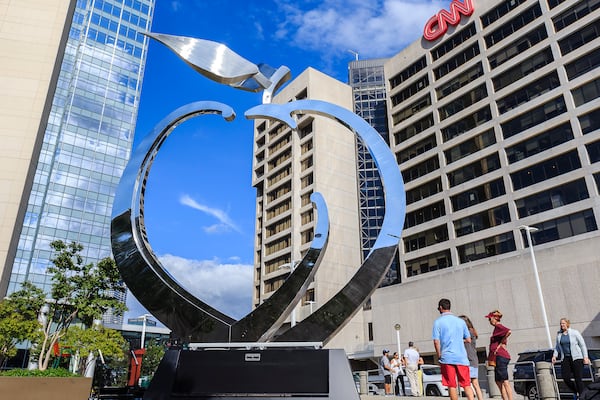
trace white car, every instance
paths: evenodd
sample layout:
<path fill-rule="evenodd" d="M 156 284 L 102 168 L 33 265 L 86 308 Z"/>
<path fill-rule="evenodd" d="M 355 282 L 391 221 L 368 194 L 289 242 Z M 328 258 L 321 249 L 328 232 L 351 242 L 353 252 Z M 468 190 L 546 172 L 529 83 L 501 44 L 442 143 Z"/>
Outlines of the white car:
<path fill-rule="evenodd" d="M 421 366 L 422 385 L 423 391 L 425 396 L 449 396 L 448 391 L 446 387 L 442 385 L 442 379 L 441 370 L 438 365 L 433 365 L 425 364 Z M 410 392 L 410 384 L 405 374 L 404 379 L 407 396 Z"/>

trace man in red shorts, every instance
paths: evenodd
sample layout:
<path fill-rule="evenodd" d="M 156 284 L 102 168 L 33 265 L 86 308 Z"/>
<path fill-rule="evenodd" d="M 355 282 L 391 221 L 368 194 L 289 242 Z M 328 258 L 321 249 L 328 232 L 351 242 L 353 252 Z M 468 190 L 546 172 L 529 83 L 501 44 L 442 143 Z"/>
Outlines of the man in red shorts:
<path fill-rule="evenodd" d="M 474 400 L 473 393 L 471 386 L 469 363 L 464 343 L 471 341 L 470 333 L 464 321 L 460 318 L 456 316 L 450 311 L 451 303 L 449 299 L 441 299 L 438 304 L 438 310 L 441 315 L 434 322 L 432 336 L 434 345 L 441 368 L 442 376 L 442 384 L 448 388 L 449 394 L 451 400 L 459 400 L 457 385 L 463 388 L 468 400 Z"/>

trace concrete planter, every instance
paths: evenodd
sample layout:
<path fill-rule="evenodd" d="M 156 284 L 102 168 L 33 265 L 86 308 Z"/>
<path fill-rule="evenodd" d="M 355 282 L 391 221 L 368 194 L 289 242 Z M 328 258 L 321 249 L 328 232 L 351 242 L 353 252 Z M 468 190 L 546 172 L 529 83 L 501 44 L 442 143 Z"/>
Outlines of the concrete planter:
<path fill-rule="evenodd" d="M 0 376 L 0 391 L 2 399 L 19 400 L 88 400 L 91 390 L 92 378 L 76 377 L 16 377 Z"/>

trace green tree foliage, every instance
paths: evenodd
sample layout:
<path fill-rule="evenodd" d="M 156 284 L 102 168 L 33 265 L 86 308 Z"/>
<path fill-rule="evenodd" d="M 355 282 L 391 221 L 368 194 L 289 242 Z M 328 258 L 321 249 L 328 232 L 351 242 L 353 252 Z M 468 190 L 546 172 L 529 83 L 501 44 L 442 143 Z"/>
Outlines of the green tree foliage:
<path fill-rule="evenodd" d="M 22 285 L 22 289 L 13 293 L 7 298 L 0 302 L 0 366 L 6 358 L 13 357 L 17 352 L 16 344 L 22 341 L 28 340 L 34 342 L 38 341 L 41 336 L 41 325 L 38 320 L 38 314 L 45 301 L 45 296 L 42 290 L 28 282 L 26 282 Z"/>
<path fill-rule="evenodd" d="M 52 260 L 53 266 L 49 267 L 48 271 L 52 276 L 51 298 L 47 303 L 48 311 L 44 313 L 43 324 L 43 337 L 38 347 L 39 355 L 38 367 L 41 371 L 48 368 L 49 362 L 53 356 L 53 348 L 58 341 L 66 335 L 72 323 L 77 319 L 87 326 L 91 326 L 95 318 L 100 318 L 103 313 L 110 309 L 118 316 L 126 310 L 126 306 L 114 297 L 114 293 L 121 293 L 125 291 L 115 262 L 110 258 L 104 258 L 96 264 L 91 263 L 85 264 L 80 253 L 83 249 L 82 245 L 74 242 L 67 244 L 62 241 L 53 241 L 50 245 L 56 253 Z"/>
<path fill-rule="evenodd" d="M 156 371 L 164 355 L 165 351 L 165 344 L 155 341 L 150 341 L 146 348 L 146 352 L 143 358 L 142 368 L 141 375 L 146 376 L 152 377 Z"/>
<path fill-rule="evenodd" d="M 69 348 L 73 354 L 80 354 L 77 370 L 80 374 L 83 374 L 87 366 L 86 362 L 88 354 L 93 353 L 95 358 L 101 352 L 103 357 L 105 357 L 120 361 L 126 360 L 128 355 L 129 345 L 118 330 L 101 327 L 95 327 L 88 329 L 84 329 L 78 326 L 72 326 L 60 341 L 60 346 Z"/>

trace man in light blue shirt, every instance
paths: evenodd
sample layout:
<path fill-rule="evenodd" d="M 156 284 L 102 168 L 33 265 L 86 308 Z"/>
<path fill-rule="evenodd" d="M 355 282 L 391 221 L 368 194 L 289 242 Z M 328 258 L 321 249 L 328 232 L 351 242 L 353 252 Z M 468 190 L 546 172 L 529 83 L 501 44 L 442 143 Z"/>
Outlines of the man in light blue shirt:
<path fill-rule="evenodd" d="M 470 365 L 464 344 L 471 341 L 470 333 L 464 321 L 460 318 L 456 316 L 450 311 L 451 303 L 449 299 L 441 299 L 438 304 L 438 310 L 441 315 L 434 321 L 432 335 L 434 345 L 441 368 L 442 376 L 442 385 L 447 386 L 451 400 L 458 400 L 458 396 L 457 383 L 463 388 L 468 400 L 473 400 L 473 392 L 471 386 L 469 365 Z"/>

